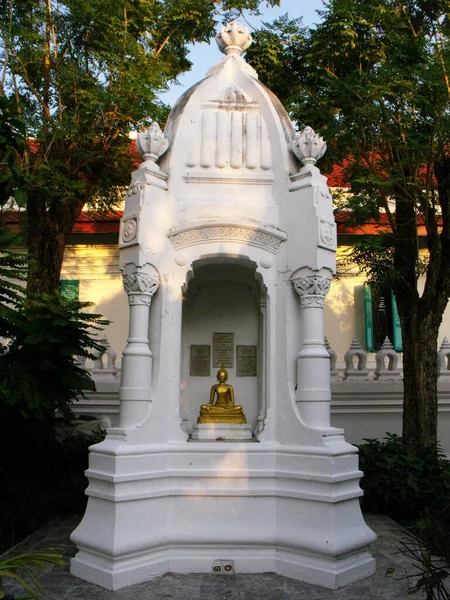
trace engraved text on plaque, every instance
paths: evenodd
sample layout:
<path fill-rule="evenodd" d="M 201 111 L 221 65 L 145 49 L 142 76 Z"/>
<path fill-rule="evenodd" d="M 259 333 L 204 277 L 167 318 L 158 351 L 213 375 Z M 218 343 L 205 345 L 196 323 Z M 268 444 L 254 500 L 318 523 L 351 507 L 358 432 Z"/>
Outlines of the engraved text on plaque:
<path fill-rule="evenodd" d="M 213 368 L 219 368 L 223 365 L 226 368 L 234 368 L 234 333 L 213 333 Z"/>
<path fill-rule="evenodd" d="M 190 376 L 210 376 L 210 367 L 211 349 L 210 345 L 191 345 L 190 366 Z"/>
<path fill-rule="evenodd" d="M 242 345 L 237 345 L 237 376 L 247 377 L 250 376 L 257 376 L 257 347 L 253 345 L 252 346 Z"/>

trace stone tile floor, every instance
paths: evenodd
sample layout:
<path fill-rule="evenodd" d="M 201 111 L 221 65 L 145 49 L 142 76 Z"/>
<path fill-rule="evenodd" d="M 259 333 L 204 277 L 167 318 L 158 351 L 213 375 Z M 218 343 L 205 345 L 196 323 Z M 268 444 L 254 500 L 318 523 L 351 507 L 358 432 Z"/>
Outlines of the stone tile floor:
<path fill-rule="evenodd" d="M 407 538 L 406 531 L 386 516 L 379 515 L 365 515 L 367 524 L 377 533 L 378 539 L 372 547 L 372 552 L 378 561 L 376 575 L 335 591 L 306 584 L 270 573 L 225 575 L 199 574 L 184 575 L 170 574 L 114 592 L 109 591 L 71 576 L 69 572 L 69 559 L 77 552 L 68 537 L 78 523 L 79 517 L 53 521 L 42 528 L 10 550 L 4 557 L 31 551 L 59 547 L 67 560 L 64 566 L 50 566 L 37 575 L 48 600 L 329 600 L 402 600 L 425 597 L 420 593 L 408 594 L 415 580 L 404 579 L 405 573 L 417 573 L 412 562 L 398 550 L 400 541 Z M 20 589 L 5 581 L 5 587 L 12 594 Z M 390 576 L 385 576 L 388 567 L 395 567 L 395 572 Z"/>

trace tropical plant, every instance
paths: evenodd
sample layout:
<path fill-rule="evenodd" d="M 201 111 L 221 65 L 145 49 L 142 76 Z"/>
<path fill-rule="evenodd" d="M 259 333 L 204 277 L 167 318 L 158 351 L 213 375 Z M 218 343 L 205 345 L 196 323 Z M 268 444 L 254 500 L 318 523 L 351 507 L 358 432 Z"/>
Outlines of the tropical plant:
<path fill-rule="evenodd" d="M 18 412 L 22 417 L 47 421 L 50 412 L 57 410 L 66 416 L 71 416 L 70 405 L 85 389 L 92 389 L 92 382 L 87 371 L 81 367 L 76 357 L 93 357 L 92 351 L 104 349 L 102 344 L 93 337 L 93 333 L 100 331 L 108 322 L 96 314 L 81 311 L 91 304 L 67 299 L 60 294 L 57 293 L 24 300 L 23 307 L 9 313 L 6 318 L 0 321 L 0 330 L 8 342 L 0 348 L 0 413 Z"/>
<path fill-rule="evenodd" d="M 4 590 L 3 580 L 6 578 L 12 579 L 23 588 L 27 595 L 16 598 L 15 600 L 29 600 L 33 599 L 44 598 L 44 592 L 39 582 L 34 573 L 34 569 L 42 569 L 49 564 L 60 565 L 65 564 L 62 555 L 57 553 L 37 552 L 21 554 L 11 558 L 7 558 L 0 561 L 0 599 L 4 599 L 9 597 Z"/>
<path fill-rule="evenodd" d="M 409 528 L 409 534 L 408 538 L 400 542 L 399 551 L 411 560 L 414 569 L 399 579 L 413 579 L 414 584 L 409 593 L 420 591 L 424 593 L 427 600 L 450 600 L 450 591 L 447 584 L 450 573 L 450 505 L 439 511 L 426 509 L 421 518 L 414 526 Z M 398 568 L 390 567 L 385 575 L 398 576 Z"/>

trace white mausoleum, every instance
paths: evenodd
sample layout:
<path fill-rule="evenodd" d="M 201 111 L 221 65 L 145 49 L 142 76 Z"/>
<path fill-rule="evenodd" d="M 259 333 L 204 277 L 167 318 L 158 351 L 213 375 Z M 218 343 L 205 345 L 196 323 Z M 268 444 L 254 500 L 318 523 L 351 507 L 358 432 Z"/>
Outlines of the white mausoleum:
<path fill-rule="evenodd" d="M 130 310 L 128 344 L 123 352 L 119 427 L 110 428 L 104 442 L 91 447 L 87 513 L 71 537 L 80 550 L 72 562 L 72 573 L 113 591 L 167 572 L 273 572 L 334 589 L 374 573 L 375 564 L 366 547 L 376 538 L 361 516 L 357 449 L 346 442 L 342 430 L 330 426 L 330 361 L 324 344 L 323 309 L 335 268 L 336 232 L 329 189 L 315 162 L 325 153 L 326 143 L 309 128 L 297 135 L 280 101 L 263 85 L 241 55 L 252 42 L 247 30 L 234 22 L 222 28 L 216 39 L 226 57 L 209 71 L 206 78 L 185 93 L 173 109 L 163 135 L 156 122 L 137 139 L 144 161 L 132 175 L 120 231 L 121 267 Z M 237 433 L 239 427 L 206 427 L 199 433 L 197 422 L 201 403 L 206 405 L 220 365 L 227 367 L 228 381 L 247 418 L 246 435 Z"/>

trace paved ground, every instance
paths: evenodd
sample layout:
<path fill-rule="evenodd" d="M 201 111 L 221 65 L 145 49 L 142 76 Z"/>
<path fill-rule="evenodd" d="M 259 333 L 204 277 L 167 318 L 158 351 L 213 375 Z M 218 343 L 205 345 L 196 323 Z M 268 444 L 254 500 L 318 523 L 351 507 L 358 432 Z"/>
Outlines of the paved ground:
<path fill-rule="evenodd" d="M 4 556 L 53 547 L 63 548 L 67 563 L 63 566 L 51 566 L 38 575 L 48 600 L 373 600 L 404 600 L 424 597 L 419 593 L 407 594 L 414 582 L 404 579 L 405 573 L 416 573 L 411 561 L 398 551 L 399 542 L 406 537 L 406 531 L 384 515 L 366 515 L 367 524 L 378 534 L 378 539 L 371 549 L 377 560 L 377 571 L 375 575 L 365 580 L 335 591 L 328 590 L 269 573 L 257 575 L 220 575 L 202 574 L 182 575 L 168 574 L 146 583 L 136 585 L 114 592 L 110 592 L 71 576 L 69 572 L 69 559 L 76 552 L 74 547 L 68 537 L 77 524 L 76 518 L 53 521 L 16 546 Z M 13 594 L 17 589 L 5 582 L 5 587 Z M 386 570 L 395 566 L 394 574 L 386 577 Z"/>

